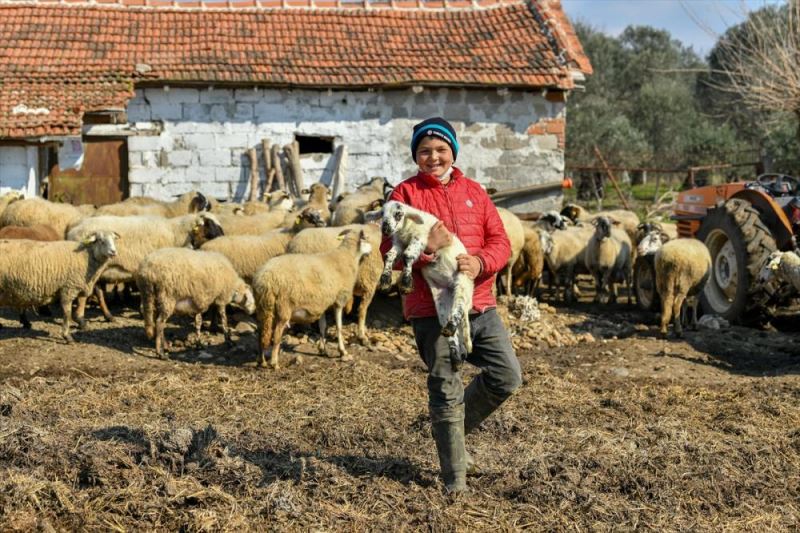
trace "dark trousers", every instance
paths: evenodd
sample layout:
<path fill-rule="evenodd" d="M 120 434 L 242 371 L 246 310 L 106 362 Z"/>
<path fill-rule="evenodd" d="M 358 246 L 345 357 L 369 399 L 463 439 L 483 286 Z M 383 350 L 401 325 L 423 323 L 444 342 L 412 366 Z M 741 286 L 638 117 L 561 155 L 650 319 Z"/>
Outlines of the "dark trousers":
<path fill-rule="evenodd" d="M 421 357 L 428 369 L 429 410 L 438 419 L 455 420 L 465 416 L 465 431 L 469 433 L 520 386 L 522 381 L 520 364 L 514 352 L 508 333 L 495 309 L 489 309 L 482 314 L 470 315 L 473 350 L 466 360 L 482 370 L 464 391 L 461 370 L 453 370 L 446 338 L 440 335 L 441 325 L 436 317 L 412 319 L 416 343 Z"/>

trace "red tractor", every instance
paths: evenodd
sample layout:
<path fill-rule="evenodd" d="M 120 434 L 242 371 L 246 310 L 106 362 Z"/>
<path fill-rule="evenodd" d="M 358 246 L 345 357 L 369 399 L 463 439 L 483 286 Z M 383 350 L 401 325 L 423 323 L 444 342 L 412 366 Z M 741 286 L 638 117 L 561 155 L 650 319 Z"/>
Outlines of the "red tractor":
<path fill-rule="evenodd" d="M 715 314 L 731 321 L 748 321 L 760 317 L 767 306 L 778 304 L 788 296 L 788 291 L 773 291 L 759 283 L 759 272 L 773 251 L 797 250 L 797 236 L 800 231 L 800 179 L 780 174 L 763 174 L 754 181 L 701 187 L 683 191 L 678 196 L 673 217 L 677 221 L 679 237 L 694 237 L 703 241 L 709 249 L 712 259 L 711 275 L 699 299 L 704 313 Z"/>

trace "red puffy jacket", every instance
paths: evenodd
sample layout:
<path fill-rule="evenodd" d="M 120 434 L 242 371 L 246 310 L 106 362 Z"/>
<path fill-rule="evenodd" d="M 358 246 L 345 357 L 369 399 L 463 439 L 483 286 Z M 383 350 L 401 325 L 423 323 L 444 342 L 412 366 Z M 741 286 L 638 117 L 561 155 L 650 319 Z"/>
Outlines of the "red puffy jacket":
<path fill-rule="evenodd" d="M 432 214 L 441 220 L 450 232 L 458 236 L 465 246 L 469 254 L 477 256 L 482 264 L 481 274 L 476 278 L 473 296 L 473 310 L 482 312 L 497 305 L 492 290 L 496 273 L 506 265 L 511 253 L 509 240 L 496 208 L 486 193 L 478 183 L 468 178 L 454 166 L 449 183 L 444 185 L 433 175 L 421 172 L 397 185 L 388 200 L 396 200 Z M 414 266 L 413 273 L 414 291 L 403 298 L 404 315 L 407 319 L 437 316 L 430 289 L 421 274 L 420 268 L 432 260 L 432 256 L 423 254 Z M 391 248 L 391 238 L 384 238 L 380 249 L 383 255 Z"/>

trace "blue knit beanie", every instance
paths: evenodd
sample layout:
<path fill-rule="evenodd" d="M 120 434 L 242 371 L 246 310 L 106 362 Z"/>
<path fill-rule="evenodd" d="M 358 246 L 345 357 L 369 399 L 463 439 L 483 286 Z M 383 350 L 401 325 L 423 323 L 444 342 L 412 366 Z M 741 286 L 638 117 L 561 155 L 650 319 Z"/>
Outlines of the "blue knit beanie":
<path fill-rule="evenodd" d="M 416 163 L 416 154 L 417 148 L 422 139 L 427 136 L 437 137 L 446 142 L 450 146 L 453 153 L 453 159 L 455 162 L 459 149 L 459 145 L 456 138 L 456 134 L 452 125 L 444 119 L 440 117 L 434 117 L 425 120 L 417 124 L 413 128 L 413 133 L 411 141 L 411 148 L 412 158 Z"/>

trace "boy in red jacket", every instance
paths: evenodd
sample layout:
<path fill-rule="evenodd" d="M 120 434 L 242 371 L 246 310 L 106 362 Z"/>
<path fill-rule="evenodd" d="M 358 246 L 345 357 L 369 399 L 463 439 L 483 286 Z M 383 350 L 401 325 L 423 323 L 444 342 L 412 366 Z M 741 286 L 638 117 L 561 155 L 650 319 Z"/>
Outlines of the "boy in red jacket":
<path fill-rule="evenodd" d="M 496 303 L 492 290 L 496 273 L 506 265 L 510 255 L 510 244 L 495 206 L 480 185 L 452 166 L 458 154 L 459 147 L 453 127 L 444 119 L 435 116 L 414 126 L 411 142 L 412 157 L 419 167 L 418 174 L 399 183 L 389 198 L 433 214 L 441 220 L 431 230 L 426 249 L 413 268 L 414 290 L 403 298 L 404 316 L 412 322 L 418 350 L 428 370 L 429 409 L 433 434 L 439 457 L 443 481 L 448 492 L 459 492 L 466 489 L 466 472 L 473 463 L 464 446 L 465 435 L 472 431 L 522 384 L 521 371 L 507 332 L 495 310 Z M 473 350 L 466 360 L 482 370 L 465 390 L 460 372 L 453 368 L 446 339 L 442 334 L 431 292 L 419 269 L 434 259 L 437 251 L 451 242 L 453 234 L 457 235 L 469 252 L 458 257 L 458 269 L 474 280 L 473 308 L 469 315 L 473 339 Z M 380 250 L 385 254 L 391 246 L 391 239 L 384 239 Z"/>

